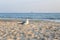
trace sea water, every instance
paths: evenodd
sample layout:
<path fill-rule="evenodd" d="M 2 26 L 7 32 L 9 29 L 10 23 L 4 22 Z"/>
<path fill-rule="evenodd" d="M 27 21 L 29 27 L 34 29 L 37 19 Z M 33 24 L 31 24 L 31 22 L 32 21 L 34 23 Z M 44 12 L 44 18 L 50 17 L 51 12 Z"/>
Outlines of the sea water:
<path fill-rule="evenodd" d="M 44 20 L 48 20 L 53 21 L 60 22 L 60 13 L 0 13 L 0 18 L 14 18 L 27 19 L 35 19 Z"/>

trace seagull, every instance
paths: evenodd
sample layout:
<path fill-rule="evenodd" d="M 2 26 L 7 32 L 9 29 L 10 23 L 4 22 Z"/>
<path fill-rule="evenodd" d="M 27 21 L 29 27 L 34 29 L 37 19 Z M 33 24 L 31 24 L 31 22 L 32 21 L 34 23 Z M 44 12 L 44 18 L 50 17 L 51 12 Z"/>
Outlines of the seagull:
<path fill-rule="evenodd" d="M 21 22 L 17 22 L 20 24 L 25 25 L 23 24 L 28 25 L 29 24 L 29 20 L 27 19 L 28 20 Z"/>
<path fill-rule="evenodd" d="M 24 22 L 25 25 L 29 24 L 29 20 L 27 19 L 25 23 Z"/>

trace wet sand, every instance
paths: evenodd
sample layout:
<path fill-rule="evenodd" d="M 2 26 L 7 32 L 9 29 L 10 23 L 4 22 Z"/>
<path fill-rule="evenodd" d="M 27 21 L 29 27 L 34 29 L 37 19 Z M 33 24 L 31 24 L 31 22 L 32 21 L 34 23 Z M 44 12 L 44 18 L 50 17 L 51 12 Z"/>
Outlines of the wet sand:
<path fill-rule="evenodd" d="M 0 18 L 0 40 L 60 40 L 60 23 L 58 22 L 45 21 L 39 20 L 32 20 L 28 21 L 31 22 L 27 25 L 22 24 L 18 23 L 23 21 L 18 20 L 1 20 Z"/>

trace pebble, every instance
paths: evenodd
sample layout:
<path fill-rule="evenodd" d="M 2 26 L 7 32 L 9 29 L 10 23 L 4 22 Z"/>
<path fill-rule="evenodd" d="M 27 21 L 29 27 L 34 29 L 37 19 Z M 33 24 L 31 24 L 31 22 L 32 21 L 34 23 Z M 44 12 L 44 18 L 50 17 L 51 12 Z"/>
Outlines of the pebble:
<path fill-rule="evenodd" d="M 37 22 L 36 24 L 34 21 L 33 23 L 32 22 L 27 25 L 22 25 L 20 24 L 20 25 L 19 24 L 17 24 L 17 22 L 8 22 L 7 20 L 6 22 L 3 21 L 3 22 L 0 21 L 0 38 L 1 40 L 60 40 L 60 25 L 59 25 L 60 23 L 53 23 L 53 22 Z M 31 23 L 32 23 L 32 24 Z M 21 26 L 20 25 L 21 25 Z"/>

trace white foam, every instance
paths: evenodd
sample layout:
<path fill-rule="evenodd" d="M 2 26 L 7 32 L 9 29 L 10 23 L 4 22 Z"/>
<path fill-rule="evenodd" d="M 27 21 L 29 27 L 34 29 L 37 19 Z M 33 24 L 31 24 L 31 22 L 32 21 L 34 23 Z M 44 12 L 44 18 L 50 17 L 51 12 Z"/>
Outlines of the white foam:
<path fill-rule="evenodd" d="M 42 20 L 49 21 L 60 22 L 60 20 L 54 20 L 44 19 Z"/>

